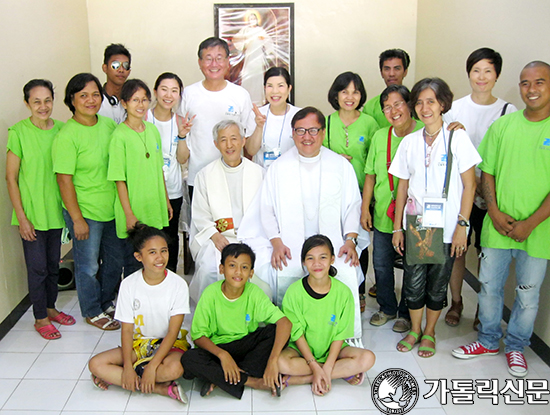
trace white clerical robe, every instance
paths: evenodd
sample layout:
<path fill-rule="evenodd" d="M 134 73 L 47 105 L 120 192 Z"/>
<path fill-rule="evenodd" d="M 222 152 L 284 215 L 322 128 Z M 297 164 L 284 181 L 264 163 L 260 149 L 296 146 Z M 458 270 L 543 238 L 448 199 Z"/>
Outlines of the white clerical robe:
<path fill-rule="evenodd" d="M 236 228 L 225 229 L 224 220 L 230 219 L 234 221 L 234 226 L 238 226 L 241 219 L 260 187 L 263 179 L 264 171 L 262 167 L 244 158 L 239 166 L 235 167 L 227 166 L 221 158 L 205 166 L 196 176 L 192 204 L 192 218 L 190 234 L 190 250 L 196 264 L 195 273 L 189 287 L 190 296 L 196 303 L 206 286 L 220 278 L 219 269 L 221 254 L 210 238 L 216 233 L 219 232 L 228 239 L 230 243 L 238 242 Z M 242 183 L 228 183 L 228 179 L 233 180 L 241 178 Z M 243 212 L 234 212 L 234 207 L 241 207 Z M 217 221 L 222 220 L 221 224 L 217 227 Z"/>
<path fill-rule="evenodd" d="M 343 157 L 323 147 L 315 163 L 320 163 L 318 170 L 311 166 L 311 160 L 302 160 L 295 146 L 277 159 L 268 170 L 261 190 L 243 219 L 238 233 L 239 239 L 253 247 L 257 257 L 255 271 L 258 276 L 268 282 L 276 296 L 276 303 L 281 305 L 284 294 L 291 283 L 306 275 L 301 262 L 301 249 L 304 241 L 311 235 L 306 230 L 306 223 L 316 217 L 318 224 L 315 232 L 328 236 L 334 246 L 336 257 L 334 266 L 339 270 L 336 278 L 346 284 L 352 292 L 355 303 L 355 338 L 361 339 L 361 324 L 358 287 L 363 278 L 361 267 L 350 267 L 349 263 L 344 263 L 345 257 L 337 258 L 338 252 L 345 242 L 345 235 L 349 233 L 359 233 L 358 255 L 369 243 L 369 235 L 360 227 L 361 197 L 355 173 L 350 163 Z M 291 252 L 292 259 L 287 259 L 289 265 L 281 271 L 274 269 L 271 265 L 272 248 L 269 240 L 279 236 Z M 313 202 L 317 209 L 312 209 L 312 200 L 303 201 L 304 195 L 318 195 L 318 203 Z M 319 189 L 301 189 L 305 183 L 317 185 Z M 318 177 L 303 177 L 315 173 Z"/>

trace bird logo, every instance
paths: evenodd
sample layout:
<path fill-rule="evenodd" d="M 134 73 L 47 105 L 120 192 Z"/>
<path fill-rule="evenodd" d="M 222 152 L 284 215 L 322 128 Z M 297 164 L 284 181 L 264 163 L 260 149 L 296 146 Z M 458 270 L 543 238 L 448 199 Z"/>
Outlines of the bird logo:
<path fill-rule="evenodd" d="M 387 369 L 379 374 L 374 381 L 372 389 L 372 398 L 377 408 L 385 414 L 404 414 L 410 411 L 417 403 L 419 396 L 419 387 L 415 378 L 408 372 L 402 369 Z"/>

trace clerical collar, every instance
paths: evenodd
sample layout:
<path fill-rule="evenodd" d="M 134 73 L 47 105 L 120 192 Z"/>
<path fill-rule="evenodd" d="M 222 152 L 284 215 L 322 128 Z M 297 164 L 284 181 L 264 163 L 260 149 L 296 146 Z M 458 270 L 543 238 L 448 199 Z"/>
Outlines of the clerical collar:
<path fill-rule="evenodd" d="M 319 154 L 313 157 L 305 157 L 299 154 L 298 153 L 300 162 L 307 163 L 315 163 L 320 160 L 321 156 L 321 151 L 319 151 Z"/>
<path fill-rule="evenodd" d="M 221 158 L 223 169 L 229 172 L 236 172 L 242 169 L 244 165 L 242 156 L 241 158 L 241 162 L 238 166 L 234 167 L 230 166 L 224 161 L 223 157 Z"/>

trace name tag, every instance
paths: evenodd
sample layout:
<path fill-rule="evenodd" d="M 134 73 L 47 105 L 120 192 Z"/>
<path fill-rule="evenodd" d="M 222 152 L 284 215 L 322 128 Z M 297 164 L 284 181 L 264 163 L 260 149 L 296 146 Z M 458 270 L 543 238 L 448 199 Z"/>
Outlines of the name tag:
<path fill-rule="evenodd" d="M 423 227 L 444 228 L 445 222 L 445 210 L 446 200 L 443 198 L 424 198 L 422 222 Z"/>
<path fill-rule="evenodd" d="M 267 168 L 281 155 L 280 151 L 281 150 L 277 148 L 270 151 L 265 151 L 263 155 L 264 162 L 264 166 Z"/>

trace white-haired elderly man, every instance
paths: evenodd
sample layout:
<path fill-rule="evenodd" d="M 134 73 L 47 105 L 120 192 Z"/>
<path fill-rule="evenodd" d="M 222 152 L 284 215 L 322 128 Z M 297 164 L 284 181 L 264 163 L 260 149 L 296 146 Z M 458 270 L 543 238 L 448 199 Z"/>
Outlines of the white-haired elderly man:
<path fill-rule="evenodd" d="M 238 242 L 237 232 L 243 216 L 260 187 L 263 180 L 264 172 L 263 168 L 243 157 L 242 152 L 245 142 L 243 128 L 237 121 L 225 120 L 216 124 L 213 129 L 214 144 L 222 155 L 197 173 L 192 204 L 192 218 L 190 234 L 190 249 L 196 264 L 194 276 L 190 284 L 190 296 L 196 303 L 207 285 L 221 278 L 218 272 L 221 256 L 221 250 L 228 244 Z M 253 278 L 251 282 L 256 282 L 259 278 Z M 259 283 L 265 289 L 268 285 Z"/>

